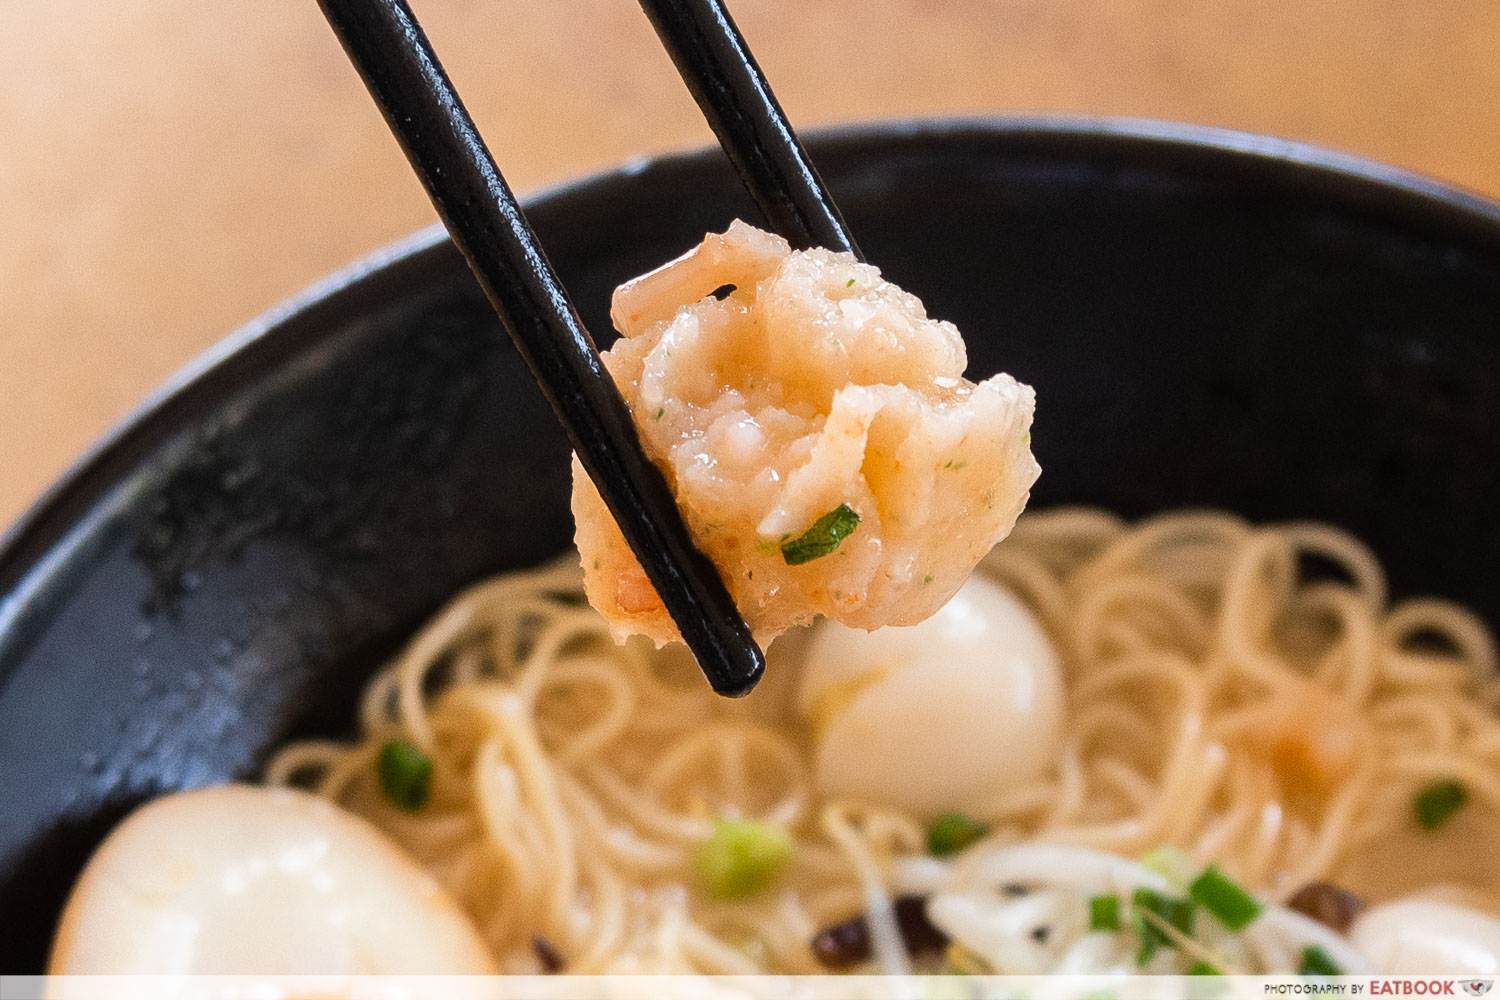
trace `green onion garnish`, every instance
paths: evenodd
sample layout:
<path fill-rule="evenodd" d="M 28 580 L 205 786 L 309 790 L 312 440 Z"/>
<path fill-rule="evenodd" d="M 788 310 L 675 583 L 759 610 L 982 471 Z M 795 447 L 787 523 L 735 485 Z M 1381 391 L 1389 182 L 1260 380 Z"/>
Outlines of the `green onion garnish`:
<path fill-rule="evenodd" d="M 941 857 L 950 855 L 960 851 L 984 837 L 988 831 L 987 827 L 967 815 L 956 813 L 940 815 L 930 823 L 927 832 L 927 851 L 934 856 Z"/>
<path fill-rule="evenodd" d="M 427 802 L 430 791 L 430 781 L 433 767 L 431 759 L 419 748 L 407 740 L 398 739 L 386 742 L 381 748 L 377 763 L 380 785 L 386 797 L 399 808 L 407 812 L 417 812 Z"/>
<path fill-rule="evenodd" d="M 1116 931 L 1120 930 L 1119 897 L 1113 894 L 1093 896 L 1089 901 L 1089 926 L 1091 931 Z"/>
<path fill-rule="evenodd" d="M 790 861 L 792 848 L 786 832 L 778 827 L 753 820 L 719 820 L 709 838 L 700 846 L 695 859 L 695 869 L 700 882 L 707 894 L 718 899 L 735 899 L 751 895 L 769 886 Z"/>
<path fill-rule="evenodd" d="M 1440 828 L 1467 802 L 1467 789 L 1457 781 L 1440 781 L 1428 785 L 1419 792 L 1413 802 L 1414 812 L 1418 822 L 1423 828 L 1430 831 Z"/>
<path fill-rule="evenodd" d="M 1215 916 L 1230 931 L 1240 931 L 1254 921 L 1262 913 L 1262 906 L 1257 900 L 1213 865 L 1209 865 L 1189 886 L 1189 896 Z"/>
<path fill-rule="evenodd" d="M 1155 955 L 1161 943 L 1166 940 L 1157 927 L 1145 919 L 1138 911 L 1134 916 L 1133 923 L 1138 939 L 1136 958 L 1136 965 L 1143 968 L 1149 964 Z"/>
<path fill-rule="evenodd" d="M 1197 870 L 1197 865 L 1180 849 L 1170 846 L 1161 846 L 1150 851 L 1141 858 L 1141 865 L 1165 878 L 1174 889 L 1184 887 Z"/>
<path fill-rule="evenodd" d="M 1132 895 L 1132 903 L 1136 911 L 1134 922 L 1139 941 L 1136 959 L 1138 965 L 1143 967 L 1149 963 L 1161 945 L 1171 945 L 1171 940 L 1153 923 L 1142 916 L 1143 912 L 1149 912 L 1186 936 L 1192 936 L 1195 906 L 1191 900 L 1171 897 L 1146 888 L 1137 888 Z"/>
<path fill-rule="evenodd" d="M 1222 971 L 1207 961 L 1199 960 L 1192 963 L 1187 970 L 1187 974 L 1191 976 L 1219 976 L 1223 975 Z"/>
<path fill-rule="evenodd" d="M 785 563 L 789 565 L 800 565 L 825 556 L 835 551 L 844 539 L 854 532 L 860 522 L 860 515 L 846 504 L 842 504 L 821 517 L 805 532 L 799 537 L 782 542 L 780 548 Z"/>
<path fill-rule="evenodd" d="M 1328 954 L 1319 945 L 1307 945 L 1302 952 L 1302 958 L 1298 974 L 1305 976 L 1336 976 L 1343 975 L 1342 971 Z"/>
<path fill-rule="evenodd" d="M 1191 936 L 1193 929 L 1194 905 L 1192 901 L 1163 894 L 1144 888 L 1138 888 L 1133 892 L 1132 901 L 1137 908 L 1152 912 L 1185 935 Z"/>

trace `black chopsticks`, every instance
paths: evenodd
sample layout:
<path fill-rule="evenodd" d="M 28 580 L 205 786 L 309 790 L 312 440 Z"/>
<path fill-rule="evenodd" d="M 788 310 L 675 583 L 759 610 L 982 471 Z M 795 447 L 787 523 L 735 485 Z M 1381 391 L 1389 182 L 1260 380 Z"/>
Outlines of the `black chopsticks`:
<path fill-rule="evenodd" d="M 664 478 L 643 451 L 628 410 L 536 238 L 410 9 L 403 0 L 319 0 L 321 7 L 424 186 L 453 239 L 565 427 L 574 448 L 714 690 L 727 696 L 748 693 L 763 672 L 764 659 L 713 564 L 695 548 Z"/>
<path fill-rule="evenodd" d="M 770 227 L 799 249 L 815 246 L 850 252 L 863 259 L 838 210 L 789 123 L 727 10 L 719 0 L 638 0 L 662 42 Z"/>

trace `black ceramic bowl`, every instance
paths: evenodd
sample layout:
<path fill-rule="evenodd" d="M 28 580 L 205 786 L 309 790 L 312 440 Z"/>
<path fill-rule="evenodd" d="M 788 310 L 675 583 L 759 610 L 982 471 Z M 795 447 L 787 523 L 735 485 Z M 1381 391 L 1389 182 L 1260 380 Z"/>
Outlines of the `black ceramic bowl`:
<path fill-rule="evenodd" d="M 1025 119 L 888 125 L 816 135 L 809 146 L 871 260 L 965 332 L 974 375 L 1006 369 L 1038 389 L 1035 449 L 1044 469 L 1033 504 L 1094 503 L 1133 515 L 1183 506 L 1220 505 L 1256 518 L 1325 518 L 1361 534 L 1387 563 L 1397 590 L 1447 594 L 1500 618 L 1500 208 L 1405 174 L 1318 150 L 1235 134 L 1159 124 Z M 369 671 L 459 587 L 491 573 L 537 563 L 569 543 L 567 447 L 550 414 L 451 247 L 431 231 L 333 278 L 242 331 L 114 434 L 26 516 L 0 548 L 0 971 L 38 971 L 64 894 L 94 844 L 128 807 L 160 792 L 255 774 L 268 749 L 294 735 L 341 730 Z M 531 218 L 594 333 L 605 337 L 610 289 L 752 210 L 717 151 L 646 161 L 552 191 L 530 201 Z"/>

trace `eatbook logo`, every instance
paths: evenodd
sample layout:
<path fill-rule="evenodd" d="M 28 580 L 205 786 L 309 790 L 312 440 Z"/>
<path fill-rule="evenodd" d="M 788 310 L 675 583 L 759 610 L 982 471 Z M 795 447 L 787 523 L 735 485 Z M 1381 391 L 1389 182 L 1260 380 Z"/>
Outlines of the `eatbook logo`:
<path fill-rule="evenodd" d="M 1485 979 L 1468 979 L 1459 981 L 1459 987 L 1465 995 L 1473 997 L 1480 997 L 1489 993 L 1493 985 L 1493 980 Z"/>

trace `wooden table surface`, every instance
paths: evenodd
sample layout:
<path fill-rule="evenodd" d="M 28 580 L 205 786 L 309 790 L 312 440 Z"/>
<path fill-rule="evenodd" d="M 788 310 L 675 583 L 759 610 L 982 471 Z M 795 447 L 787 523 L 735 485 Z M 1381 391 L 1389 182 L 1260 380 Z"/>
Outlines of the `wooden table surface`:
<path fill-rule="evenodd" d="M 91 441 L 180 365 L 244 320 L 342 263 L 432 220 L 430 209 L 311 0 L 140 0 L 0 0 L 0 441 L 0 525 L 10 520 Z M 805 124 L 921 113 L 1055 110 L 1172 118 L 1261 131 L 1338 146 L 1500 197 L 1500 1 L 1473 0 L 737 0 L 734 11 L 793 120 Z M 705 143 L 709 134 L 632 0 L 415 0 L 415 7 L 514 185 L 522 191 L 638 154 Z"/>

